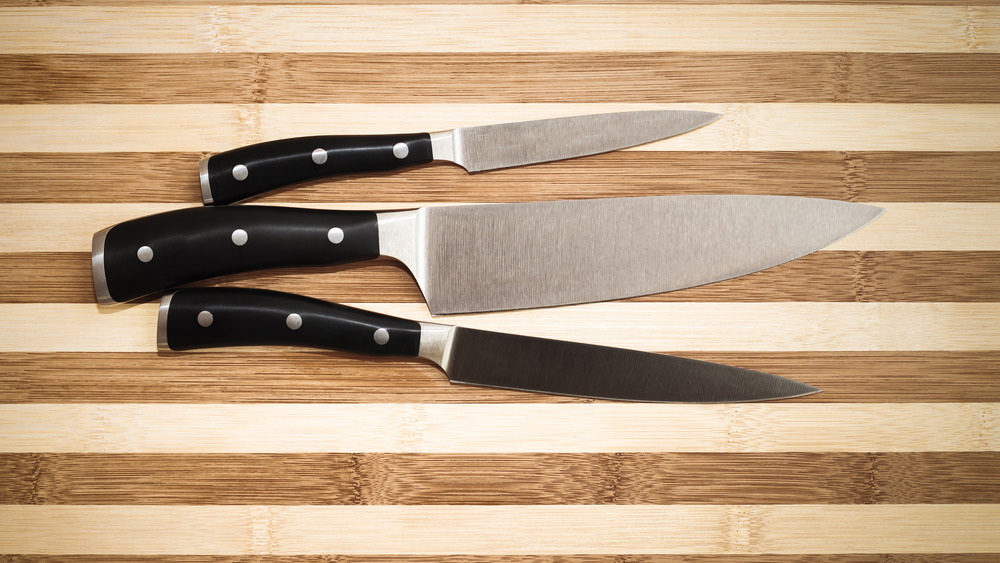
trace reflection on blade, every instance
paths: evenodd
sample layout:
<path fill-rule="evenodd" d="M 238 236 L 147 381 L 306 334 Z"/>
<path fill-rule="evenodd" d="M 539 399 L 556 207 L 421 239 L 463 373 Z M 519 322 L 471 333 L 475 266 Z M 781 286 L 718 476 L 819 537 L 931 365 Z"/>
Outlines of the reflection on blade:
<path fill-rule="evenodd" d="M 650 402 L 743 402 L 791 398 L 819 392 L 817 388 L 775 375 L 741 368 L 653 353 L 507 334 L 456 327 L 450 357 L 445 363 L 449 378 L 452 382 L 583 397 Z"/>
<path fill-rule="evenodd" d="M 588 115 L 455 129 L 456 149 L 455 161 L 471 172 L 551 161 L 601 153 L 644 144 L 681 134 L 708 124 L 719 118 L 720 114 L 698 111 L 674 110 L 611 113 Z"/>
<path fill-rule="evenodd" d="M 869 223 L 885 210 L 873 206 L 815 198 L 735 195 L 692 195 L 601 199 L 425 208 L 426 220 L 425 262 L 410 270 L 427 272 L 426 284 L 421 285 L 432 314 L 518 309 L 609 300 L 670 291 L 745 275 L 792 260 L 823 248 Z"/>

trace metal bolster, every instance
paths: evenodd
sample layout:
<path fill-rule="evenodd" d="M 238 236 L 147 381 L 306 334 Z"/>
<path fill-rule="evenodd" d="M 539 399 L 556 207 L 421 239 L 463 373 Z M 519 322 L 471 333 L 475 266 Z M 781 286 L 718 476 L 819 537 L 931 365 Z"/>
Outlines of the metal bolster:
<path fill-rule="evenodd" d="M 452 344 L 456 327 L 434 323 L 420 322 L 421 330 L 421 335 L 418 355 L 436 363 L 447 373 L 450 364 Z"/>
<path fill-rule="evenodd" d="M 92 243 L 92 270 L 95 295 L 99 305 L 113 305 L 117 303 L 110 295 L 108 287 L 104 263 L 104 253 L 106 237 L 112 227 L 108 227 L 100 231 L 93 236 Z"/>
<path fill-rule="evenodd" d="M 462 149 L 462 129 L 453 130 L 430 133 L 432 149 L 432 156 L 434 160 L 445 160 L 453 162 L 461 166 L 465 167 Z"/>
<path fill-rule="evenodd" d="M 425 214 L 419 209 L 411 210 L 376 213 L 379 242 L 379 254 L 393 258 L 403 263 L 410 271 L 422 291 L 426 292 L 426 259 L 423 246 L 425 238 Z"/>
<path fill-rule="evenodd" d="M 170 292 L 163 295 L 158 313 L 157 328 L 157 348 L 162 351 L 170 351 L 167 335 L 167 322 L 170 303 L 175 292 Z"/>
<path fill-rule="evenodd" d="M 214 199 L 211 190 L 208 168 L 209 161 L 211 157 L 207 157 L 199 160 L 199 173 L 201 189 L 204 205 L 210 205 L 214 203 Z"/>

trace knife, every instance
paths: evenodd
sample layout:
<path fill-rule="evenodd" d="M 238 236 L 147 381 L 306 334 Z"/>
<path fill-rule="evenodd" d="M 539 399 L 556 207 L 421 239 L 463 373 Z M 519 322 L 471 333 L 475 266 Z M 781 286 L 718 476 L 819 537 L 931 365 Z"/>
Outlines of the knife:
<path fill-rule="evenodd" d="M 163 297 L 158 316 L 158 348 L 177 351 L 224 346 L 271 345 L 300 346 L 371 354 L 422 357 L 440 366 L 453 383 L 459 383 L 574 396 L 633 401 L 680 402 L 737 402 L 792 398 L 821 391 L 815 387 L 767 373 L 667 355 L 494 332 L 408 320 L 287 293 L 241 288 L 199 288 L 178 290 Z"/>
<path fill-rule="evenodd" d="M 669 291 L 744 275 L 809 254 L 866 225 L 885 210 L 879 207 L 822 199 L 780 196 L 722 195 L 687 195 L 434 207 L 392 212 L 344 211 L 263 206 L 201 207 L 177 210 L 127 221 L 98 232 L 93 239 L 92 266 L 98 303 L 123 302 L 182 284 L 221 275 L 266 268 L 321 265 L 386 256 L 398 259 L 409 269 L 423 293 L 432 314 L 508 310 L 608 300 Z"/>
<path fill-rule="evenodd" d="M 202 194 L 205 204 L 228 204 L 283 186 L 340 174 L 385 171 L 441 160 L 451 161 L 471 172 L 518 166 L 596 154 L 648 143 L 690 131 L 715 121 L 721 114 L 698 111 L 658 110 L 589 115 L 463 128 L 440 132 L 391 135 L 360 135 L 314 136 L 276 140 L 242 147 L 214 155 L 202 160 L 199 165 Z"/>

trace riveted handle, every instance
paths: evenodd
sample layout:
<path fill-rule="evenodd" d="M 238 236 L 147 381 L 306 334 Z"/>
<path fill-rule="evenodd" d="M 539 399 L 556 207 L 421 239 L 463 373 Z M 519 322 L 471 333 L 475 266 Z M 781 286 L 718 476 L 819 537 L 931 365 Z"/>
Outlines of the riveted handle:
<path fill-rule="evenodd" d="M 225 205 L 281 187 L 336 175 L 364 172 L 380 172 L 430 162 L 433 158 L 429 133 L 385 135 L 315 136 L 284 139 L 250 145 L 217 154 L 203 160 L 200 167 L 203 199 L 206 204 Z"/>
<path fill-rule="evenodd" d="M 329 265 L 342 262 L 371 259 L 380 255 L 376 213 L 368 211 L 339 211 L 263 206 L 235 206 L 190 208 L 139 218 L 116 225 L 95 235 L 93 250 L 94 283 L 98 301 L 104 304 L 123 302 L 190 282 L 227 274 L 278 267 Z"/>
<path fill-rule="evenodd" d="M 419 349 L 421 328 L 418 322 L 358 309 L 297 295 L 266 290 L 235 288 L 192 288 L 179 290 L 165 296 L 161 303 L 158 330 L 160 348 L 178 351 L 212 347 L 289 345 L 381 355 L 417 356 Z"/>

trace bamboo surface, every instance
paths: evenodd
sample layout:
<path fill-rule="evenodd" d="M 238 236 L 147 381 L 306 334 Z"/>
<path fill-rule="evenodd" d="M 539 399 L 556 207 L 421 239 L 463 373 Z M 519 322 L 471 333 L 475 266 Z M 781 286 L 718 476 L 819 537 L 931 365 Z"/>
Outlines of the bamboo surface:
<path fill-rule="evenodd" d="M 0 6 L 0 561 L 283 562 L 588 562 L 592 563 L 986 561 L 1000 560 L 1000 87 L 1000 5 L 994 0 L 815 0 L 553 1 L 353 0 L 132 2 L 125 0 L 11 1 Z M 453 164 L 314 182 L 259 198 L 254 203 L 352 209 L 678 194 L 755 194 L 817 197 L 876 204 L 888 210 L 877 222 L 819 252 L 750 276 L 670 293 L 572 307 L 434 318 L 438 322 L 671 353 L 776 373 L 818 386 L 825 392 L 787 402 L 730 405 L 625 404 L 450 384 L 432 363 L 282 348 L 250 348 L 182 354 L 155 351 L 156 296 L 102 310 L 93 301 L 89 239 L 95 231 L 131 217 L 200 204 L 196 162 L 207 154 L 251 142 L 308 134 L 405 132 L 604 111 L 672 108 L 717 111 L 726 117 L 707 127 L 666 141 L 593 157 L 469 175 Z M 388 259 L 357 265 L 233 275 L 198 284 L 282 289 L 421 320 L 432 320 L 410 275 Z"/>

